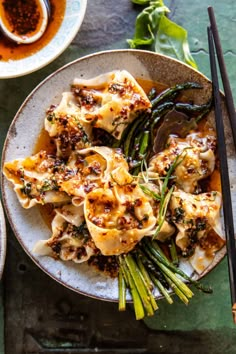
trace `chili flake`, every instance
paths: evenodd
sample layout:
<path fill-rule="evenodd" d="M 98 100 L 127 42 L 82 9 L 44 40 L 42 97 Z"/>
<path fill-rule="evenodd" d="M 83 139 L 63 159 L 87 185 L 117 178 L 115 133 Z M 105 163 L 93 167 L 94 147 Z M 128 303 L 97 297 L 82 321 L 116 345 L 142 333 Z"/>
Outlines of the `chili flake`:
<path fill-rule="evenodd" d="M 3 0 L 3 6 L 5 10 L 6 14 L 6 18 L 8 22 L 12 29 L 12 32 L 20 35 L 24 35 L 28 33 L 36 31 L 40 18 L 40 13 L 38 5 L 36 0 Z"/>

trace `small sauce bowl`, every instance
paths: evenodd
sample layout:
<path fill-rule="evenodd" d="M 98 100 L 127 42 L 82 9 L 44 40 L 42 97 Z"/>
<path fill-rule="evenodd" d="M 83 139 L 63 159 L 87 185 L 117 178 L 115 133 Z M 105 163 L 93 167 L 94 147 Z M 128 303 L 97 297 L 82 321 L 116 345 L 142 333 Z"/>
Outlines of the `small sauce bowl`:
<path fill-rule="evenodd" d="M 50 4 L 48 0 L 27 0 L 25 3 L 18 1 L 19 6 L 17 6 L 17 1 L 9 0 L 11 1 L 3 0 L 0 3 L 0 30 L 5 36 L 18 44 L 29 44 L 34 42 L 40 39 L 44 33 L 47 27 L 50 16 L 51 10 Z"/>

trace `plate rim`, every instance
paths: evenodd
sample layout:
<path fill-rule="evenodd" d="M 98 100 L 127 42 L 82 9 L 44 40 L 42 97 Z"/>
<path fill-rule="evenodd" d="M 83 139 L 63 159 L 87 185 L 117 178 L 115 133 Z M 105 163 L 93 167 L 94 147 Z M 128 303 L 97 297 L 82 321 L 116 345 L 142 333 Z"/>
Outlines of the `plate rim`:
<path fill-rule="evenodd" d="M 3 274 L 6 256 L 7 241 L 6 226 L 5 217 L 1 201 L 0 202 L 0 281 L 1 279 Z"/>
<path fill-rule="evenodd" d="M 79 62 L 96 56 L 103 55 L 108 53 L 131 52 L 141 53 L 143 54 L 147 53 L 150 55 L 166 58 L 171 61 L 175 61 L 183 66 L 185 66 L 194 71 L 206 81 L 206 82 L 211 83 L 210 79 L 202 73 L 186 64 L 176 59 L 157 53 L 144 50 L 130 49 L 114 49 L 112 50 L 107 50 L 101 51 L 94 53 L 89 54 L 76 59 L 66 64 L 59 68 L 49 75 L 36 86 L 30 93 L 23 102 L 16 113 L 11 123 L 6 136 L 2 152 L 2 157 L 1 161 L 2 167 L 5 160 L 5 156 L 7 147 L 7 143 L 9 138 L 10 133 L 22 110 L 27 103 L 38 89 L 42 86 L 53 77 L 62 71 L 75 64 Z M 4 182 L 5 176 L 1 175 L 2 200 L 6 213 L 8 219 L 15 236 L 20 245 L 35 264 L 49 276 L 62 285 L 70 289 L 75 292 L 86 296 L 104 301 L 113 302 L 118 302 L 118 299 L 109 298 L 91 294 L 84 291 L 76 288 L 65 282 L 46 269 L 43 264 L 40 263 L 37 258 L 33 256 L 32 252 L 28 251 L 23 242 L 15 227 L 14 223 L 10 216 L 10 214 L 6 200 L 5 189 Z M 201 279 L 211 272 L 223 259 L 227 255 L 226 249 L 226 245 L 217 253 L 219 256 L 214 267 L 213 265 L 209 270 L 205 270 L 200 276 L 197 276 L 197 279 Z M 162 298 L 160 295 L 158 298 Z"/>

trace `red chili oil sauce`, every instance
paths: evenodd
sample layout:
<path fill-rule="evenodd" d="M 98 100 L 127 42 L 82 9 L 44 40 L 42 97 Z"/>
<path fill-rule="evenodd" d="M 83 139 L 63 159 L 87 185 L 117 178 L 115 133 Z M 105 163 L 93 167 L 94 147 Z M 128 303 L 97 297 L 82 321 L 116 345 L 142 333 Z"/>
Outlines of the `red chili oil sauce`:
<path fill-rule="evenodd" d="M 66 4 L 66 0 L 50 0 L 51 10 L 51 15 L 47 29 L 41 38 L 36 42 L 29 44 L 18 44 L 10 40 L 0 33 L 0 60 L 4 61 L 13 60 L 18 60 L 33 55 L 47 45 L 57 32 L 62 22 L 65 12 Z M 37 0 L 2 0 L 0 3 L 0 12 L 3 13 L 3 7 L 5 7 L 7 18 L 3 19 L 8 28 L 10 27 L 17 34 L 23 34 L 29 32 L 32 36 L 37 30 L 37 29 L 41 24 L 41 19 L 42 17 L 37 4 Z M 31 20 L 24 21 L 23 17 L 27 16 Z M 28 7 L 28 16 L 27 13 L 27 5 Z"/>

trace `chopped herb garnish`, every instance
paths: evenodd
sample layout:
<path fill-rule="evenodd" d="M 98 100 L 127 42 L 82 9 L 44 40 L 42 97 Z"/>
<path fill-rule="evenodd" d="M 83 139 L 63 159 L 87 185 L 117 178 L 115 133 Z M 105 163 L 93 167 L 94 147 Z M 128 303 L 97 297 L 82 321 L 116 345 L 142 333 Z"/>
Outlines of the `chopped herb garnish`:
<path fill-rule="evenodd" d="M 22 188 L 21 187 L 21 192 L 25 194 L 26 196 L 30 197 L 30 196 L 32 189 L 32 184 L 31 182 L 28 182 L 24 183 L 24 184 Z"/>

